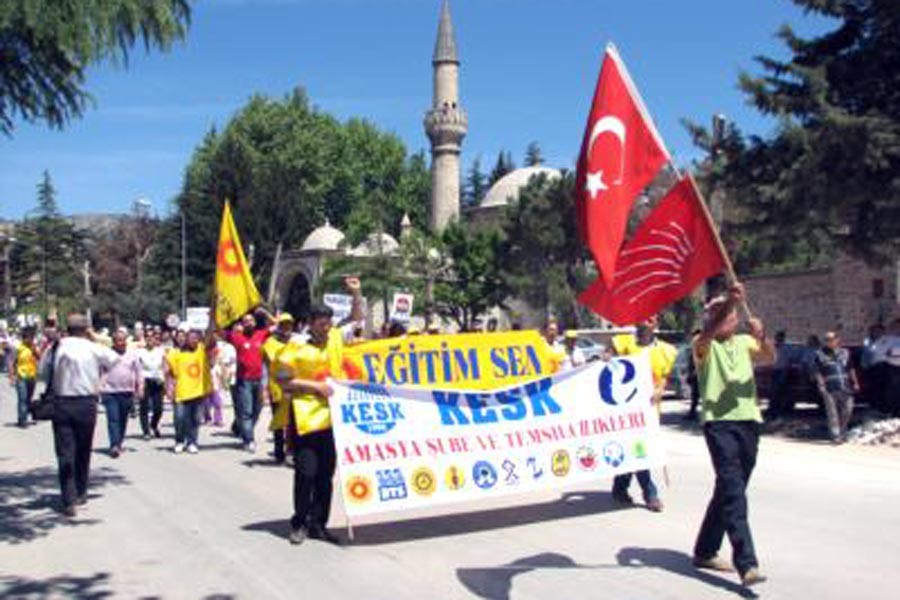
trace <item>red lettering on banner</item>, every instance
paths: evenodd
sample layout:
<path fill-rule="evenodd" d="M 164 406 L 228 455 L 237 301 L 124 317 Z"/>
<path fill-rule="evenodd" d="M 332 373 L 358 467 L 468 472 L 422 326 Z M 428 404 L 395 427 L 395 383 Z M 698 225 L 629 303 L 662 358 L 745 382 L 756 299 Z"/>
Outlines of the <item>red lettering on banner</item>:
<path fill-rule="evenodd" d="M 461 437 L 455 437 L 449 439 L 450 452 L 455 453 L 466 453 L 469 451 L 467 438 Z"/>

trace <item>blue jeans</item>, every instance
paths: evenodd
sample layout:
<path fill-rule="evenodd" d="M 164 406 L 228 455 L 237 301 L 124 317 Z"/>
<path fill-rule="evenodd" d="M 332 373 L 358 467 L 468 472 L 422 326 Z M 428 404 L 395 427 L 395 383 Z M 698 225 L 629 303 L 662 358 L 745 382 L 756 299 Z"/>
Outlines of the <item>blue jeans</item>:
<path fill-rule="evenodd" d="M 239 416 L 240 424 L 240 433 L 242 440 L 246 444 L 254 441 L 254 430 L 262 408 L 262 381 L 244 380 L 238 380 L 235 389 L 234 404 L 240 409 L 236 411 Z"/>
<path fill-rule="evenodd" d="M 649 502 L 658 499 L 658 491 L 653 481 L 649 470 L 643 470 L 635 473 L 628 473 L 619 475 L 614 478 L 613 491 L 613 495 L 626 495 L 632 479 L 632 475 L 636 475 L 642 490 L 645 502 Z"/>
<path fill-rule="evenodd" d="M 197 399 L 179 402 L 175 402 L 174 407 L 175 437 L 176 443 L 183 444 L 192 444 L 197 445 L 198 441 L 199 428 L 202 415 L 204 398 Z"/>
<path fill-rule="evenodd" d="M 133 402 L 134 395 L 128 391 L 124 393 L 105 393 L 100 395 L 106 411 L 107 425 L 110 448 L 120 448 L 124 440 L 130 412 Z"/>
<path fill-rule="evenodd" d="M 29 413 L 29 406 L 34 393 L 36 379 L 17 378 L 15 384 L 18 402 L 17 411 L 17 422 L 19 426 L 23 426 L 27 425 Z"/>

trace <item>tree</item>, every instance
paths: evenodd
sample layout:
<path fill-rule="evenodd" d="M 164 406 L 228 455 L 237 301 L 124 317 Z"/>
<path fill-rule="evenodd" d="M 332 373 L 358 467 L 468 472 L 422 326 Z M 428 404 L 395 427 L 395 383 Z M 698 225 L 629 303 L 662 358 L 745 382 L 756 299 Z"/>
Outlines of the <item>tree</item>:
<path fill-rule="evenodd" d="M 507 174 L 513 171 L 516 167 L 510 152 L 501 150 L 498 155 L 495 165 L 489 177 L 489 187 L 494 185 L 497 181 Z"/>
<path fill-rule="evenodd" d="M 83 302 L 83 287 L 78 273 L 85 255 L 84 236 L 66 219 L 60 214 L 56 199 L 56 192 L 49 173 L 45 171 L 37 189 L 37 207 L 16 226 L 14 233 L 16 240 L 10 258 L 14 291 L 27 310 L 36 311 L 46 315 L 54 309 L 67 310 Z"/>
<path fill-rule="evenodd" d="M 505 279 L 512 293 L 536 308 L 544 310 L 546 316 L 554 314 L 569 323 L 577 324 L 581 318 L 576 299 L 578 293 L 586 287 L 591 275 L 584 248 L 579 239 L 574 198 L 574 174 L 565 172 L 562 178 L 551 179 L 544 175 L 534 176 L 527 186 L 520 191 L 517 201 L 508 207 L 506 220 L 502 230 L 505 241 L 501 258 Z"/>
<path fill-rule="evenodd" d="M 442 232 L 440 244 L 450 268 L 449 274 L 437 281 L 434 290 L 435 305 L 438 312 L 444 316 L 453 319 L 463 331 L 471 330 L 474 320 L 494 306 L 503 306 L 510 293 L 504 279 L 500 259 L 502 239 L 498 232 L 474 232 L 457 223 L 452 223 Z"/>
<path fill-rule="evenodd" d="M 487 177 L 481 170 L 481 156 L 474 159 L 467 174 L 464 187 L 463 201 L 465 206 L 477 206 L 481 201 L 488 190 Z"/>
<path fill-rule="evenodd" d="M 173 42 L 184 38 L 190 21 L 191 12 L 189 0 L 3 0 L 0 12 L 0 131 L 9 135 L 13 132 L 15 115 L 29 122 L 43 121 L 52 127 L 60 128 L 74 118 L 81 116 L 92 100 L 84 86 L 87 68 L 95 62 L 108 59 L 120 63 L 127 63 L 130 49 L 140 40 L 147 49 L 169 50 Z"/>
<path fill-rule="evenodd" d="M 535 140 L 528 145 L 526 150 L 525 167 L 535 167 L 540 166 L 543 162 L 542 152 L 539 145 Z"/>
<path fill-rule="evenodd" d="M 881 0 L 793 0 L 808 12 L 837 19 L 835 29 L 805 40 L 785 25 L 778 34 L 791 52 L 787 61 L 758 57 L 763 76 L 741 75 L 741 88 L 762 113 L 779 118 L 779 126 L 771 137 L 743 137 L 737 129 L 728 133 L 722 147 L 720 182 L 736 209 L 733 217 L 738 245 L 738 266 L 752 268 L 815 263 L 833 255 L 835 250 L 846 250 L 875 263 L 888 260 L 900 251 L 900 11 L 896 2 Z"/>

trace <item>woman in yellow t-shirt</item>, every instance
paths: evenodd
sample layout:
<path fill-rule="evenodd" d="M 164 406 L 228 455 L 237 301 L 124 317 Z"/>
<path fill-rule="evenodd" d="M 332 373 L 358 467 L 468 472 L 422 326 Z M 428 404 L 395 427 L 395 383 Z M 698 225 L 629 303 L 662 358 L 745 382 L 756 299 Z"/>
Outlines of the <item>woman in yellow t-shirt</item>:
<path fill-rule="evenodd" d="M 199 451 L 198 444 L 198 437 L 204 399 L 213 392 L 211 371 L 216 351 L 215 338 L 211 335 L 207 336 L 205 343 L 201 344 L 201 334 L 197 331 L 191 331 L 187 334 L 184 346 L 179 349 L 173 349 L 166 357 L 167 374 L 174 397 L 175 435 L 176 441 L 173 452 L 180 455 L 186 448 L 188 453 L 195 454 Z"/>
<path fill-rule="evenodd" d="M 30 403 L 35 389 L 40 352 L 35 343 L 35 332 L 33 328 L 22 329 L 22 340 L 14 346 L 14 358 L 9 363 L 9 381 L 16 388 L 18 404 L 17 421 L 18 427 L 22 428 L 27 427 Z"/>

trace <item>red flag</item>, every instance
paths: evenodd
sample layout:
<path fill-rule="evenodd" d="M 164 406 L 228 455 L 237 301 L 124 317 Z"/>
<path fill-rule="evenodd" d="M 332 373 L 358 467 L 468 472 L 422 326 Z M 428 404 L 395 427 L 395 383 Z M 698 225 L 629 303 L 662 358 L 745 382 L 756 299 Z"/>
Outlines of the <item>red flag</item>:
<path fill-rule="evenodd" d="M 578 297 L 580 302 L 613 323 L 620 326 L 638 323 L 657 313 L 666 306 L 689 294 L 704 280 L 725 270 L 725 260 L 719 249 L 716 238 L 694 186 L 686 177 L 678 182 L 652 211 L 640 226 L 633 238 L 624 245 L 616 263 L 615 282 L 610 289 L 600 277 Z"/>
<path fill-rule="evenodd" d="M 585 133 L 577 168 L 576 187 L 579 227 L 582 239 L 590 249 L 601 275 L 608 284 L 612 284 L 615 262 L 624 237 L 630 209 L 635 199 L 670 159 L 669 155 L 648 114 L 615 48 L 611 44 L 607 48 Z"/>

